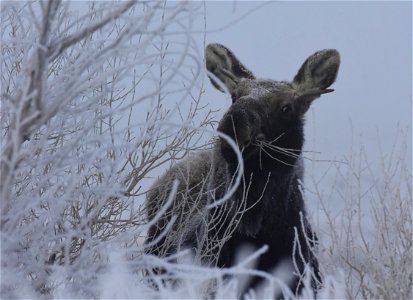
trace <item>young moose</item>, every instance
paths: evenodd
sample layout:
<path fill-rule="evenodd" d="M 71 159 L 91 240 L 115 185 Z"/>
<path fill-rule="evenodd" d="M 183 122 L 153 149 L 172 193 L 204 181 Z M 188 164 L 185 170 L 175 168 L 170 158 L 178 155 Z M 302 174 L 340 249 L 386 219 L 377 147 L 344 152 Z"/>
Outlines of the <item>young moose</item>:
<path fill-rule="evenodd" d="M 242 65 L 230 50 L 220 44 L 209 44 L 206 49 L 206 67 L 214 76 L 210 80 L 221 92 L 226 88 L 232 97 L 233 103 L 220 122 L 218 131 L 231 137 L 239 147 L 242 154 L 244 169 L 241 182 L 232 196 L 222 204 L 215 207 L 211 204 L 221 199 L 232 186 L 239 170 L 239 163 L 232 147 L 222 138 L 216 140 L 213 148 L 192 155 L 174 166 L 154 184 L 147 197 L 148 219 L 152 222 L 146 243 L 148 252 L 160 256 L 167 256 L 183 249 L 192 249 L 195 256 L 206 265 L 224 267 L 232 266 L 238 251 L 244 245 L 251 245 L 257 248 L 267 245 L 267 251 L 259 257 L 256 268 L 263 271 L 272 272 L 279 265 L 286 262 L 291 265 L 291 280 L 287 283 L 293 292 L 298 294 L 303 285 L 302 279 L 307 269 L 312 275 L 312 285 L 315 290 L 320 282 L 318 263 L 312 248 L 316 240 L 306 216 L 300 185 L 303 175 L 302 162 L 300 156 L 304 140 L 303 133 L 304 116 L 313 100 L 334 90 L 327 88 L 335 81 L 340 61 L 339 53 L 333 49 L 322 50 L 309 57 L 301 67 L 292 82 L 258 79 Z M 250 279 L 244 293 L 258 285 L 262 279 L 256 276 Z M 176 178 L 179 182 L 175 195 L 170 194 Z M 174 200 L 167 200 L 174 195 Z"/>

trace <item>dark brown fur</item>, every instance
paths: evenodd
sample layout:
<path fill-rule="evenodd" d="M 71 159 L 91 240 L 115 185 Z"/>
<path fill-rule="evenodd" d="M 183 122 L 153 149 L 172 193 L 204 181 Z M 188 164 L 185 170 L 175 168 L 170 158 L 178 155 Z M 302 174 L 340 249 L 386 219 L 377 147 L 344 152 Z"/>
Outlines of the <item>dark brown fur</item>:
<path fill-rule="evenodd" d="M 232 95 L 233 103 L 220 122 L 217 130 L 234 139 L 242 153 L 244 167 L 243 180 L 232 197 L 222 205 L 209 209 L 208 205 L 223 197 L 234 182 L 238 169 L 238 162 L 234 151 L 224 139 L 217 139 L 213 149 L 193 154 L 167 171 L 153 186 L 147 197 L 148 219 L 153 220 L 168 198 L 174 179 L 179 181 L 176 197 L 169 208 L 150 228 L 147 241 L 149 253 L 166 256 L 184 248 L 192 248 L 196 257 L 205 264 L 222 267 L 230 267 L 234 262 L 234 258 L 242 245 L 249 244 L 257 248 L 267 245 L 269 250 L 258 259 L 257 268 L 270 273 L 282 261 L 295 261 L 299 274 L 304 274 L 305 265 L 309 265 L 313 273 L 313 285 L 315 289 L 320 280 L 318 264 L 312 248 L 316 238 L 306 217 L 305 208 L 300 188 L 303 171 L 300 154 L 304 142 L 303 129 L 303 118 L 311 103 L 322 94 L 334 91 L 327 88 L 335 81 L 340 61 L 338 51 L 331 49 L 319 51 L 308 58 L 299 70 L 292 82 L 258 79 L 244 67 L 230 50 L 220 44 L 210 44 L 206 49 L 206 66 L 211 73 L 211 81 L 220 91 L 225 89 Z M 299 276 L 294 276 L 289 285 L 294 293 L 298 293 L 302 286 Z M 252 278 L 247 288 L 254 288 L 261 282 L 261 278 Z M 170 231 L 160 238 L 174 215 L 175 220 Z M 293 251 L 295 239 L 301 251 L 301 255 Z"/>

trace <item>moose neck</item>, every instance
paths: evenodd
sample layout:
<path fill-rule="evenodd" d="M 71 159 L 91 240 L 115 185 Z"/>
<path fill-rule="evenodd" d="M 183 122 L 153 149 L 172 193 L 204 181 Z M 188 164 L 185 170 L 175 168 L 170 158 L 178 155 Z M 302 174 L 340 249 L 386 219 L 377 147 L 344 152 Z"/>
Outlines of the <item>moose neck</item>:
<path fill-rule="evenodd" d="M 291 203 L 289 203 L 290 195 L 294 192 L 291 187 L 297 175 L 297 169 L 300 168 L 299 157 L 304 140 L 303 135 L 302 125 L 298 125 L 293 127 L 274 143 L 278 147 L 286 149 L 290 152 L 294 149 L 293 155 L 278 151 L 266 149 L 267 154 L 263 150 L 250 153 L 243 153 L 244 159 L 244 180 L 238 189 L 237 194 L 237 198 L 247 200 L 246 205 L 249 209 L 244 214 L 240 226 L 240 230 L 249 236 L 253 236 L 257 234 L 264 223 L 273 224 L 270 226 L 285 226 L 284 222 L 287 218 Z M 230 172 L 234 175 L 238 166 L 227 161 Z M 279 219 L 267 214 L 276 210 L 279 214 Z M 248 158 L 244 157 L 249 154 Z"/>
<path fill-rule="evenodd" d="M 272 132 L 271 128 L 267 128 L 268 132 L 265 132 L 266 139 L 270 141 L 253 143 L 242 151 L 244 170 L 244 183 L 239 189 L 241 194 L 247 187 L 249 190 L 248 202 L 254 202 L 264 194 L 275 196 L 279 199 L 288 197 L 291 183 L 299 167 L 297 162 L 300 160 L 301 150 L 304 142 L 303 129 L 303 120 L 299 119 L 295 124 L 290 124 L 287 131 L 279 132 Z M 222 156 L 226 162 L 229 173 L 234 177 L 238 169 L 238 161 L 233 150 L 222 146 L 221 141 L 217 145 L 221 150 Z"/>

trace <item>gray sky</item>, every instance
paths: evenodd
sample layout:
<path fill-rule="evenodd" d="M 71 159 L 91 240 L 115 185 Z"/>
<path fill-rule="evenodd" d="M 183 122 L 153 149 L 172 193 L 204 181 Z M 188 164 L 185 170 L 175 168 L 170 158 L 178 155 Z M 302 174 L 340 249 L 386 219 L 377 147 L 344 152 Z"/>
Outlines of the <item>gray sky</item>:
<path fill-rule="evenodd" d="M 338 159 L 349 153 L 351 146 L 358 146 L 362 142 L 371 154 L 374 161 L 378 160 L 378 139 L 383 145 L 384 151 L 390 150 L 399 128 L 408 128 L 408 142 L 411 147 L 412 99 L 412 2 L 383 2 L 270 2 L 233 25 L 219 31 L 212 31 L 224 26 L 253 8 L 259 6 L 260 2 L 208 1 L 206 6 L 207 30 L 213 30 L 206 35 L 207 43 L 214 42 L 221 43 L 232 49 L 239 59 L 258 76 L 279 80 L 291 80 L 305 59 L 315 51 L 325 48 L 336 48 L 341 53 L 341 66 L 336 83 L 332 86 L 336 91 L 317 100 L 307 114 L 306 134 L 307 138 L 306 149 L 320 151 L 320 159 Z M 210 102 L 212 107 L 222 109 L 222 113 L 230 106 L 230 100 L 206 83 L 207 93 L 203 99 Z"/>

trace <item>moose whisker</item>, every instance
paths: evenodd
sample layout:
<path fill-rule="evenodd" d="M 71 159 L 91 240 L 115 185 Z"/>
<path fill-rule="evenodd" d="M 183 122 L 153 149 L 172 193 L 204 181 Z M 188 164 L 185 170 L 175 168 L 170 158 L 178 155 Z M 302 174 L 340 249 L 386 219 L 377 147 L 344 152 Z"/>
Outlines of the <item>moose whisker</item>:
<path fill-rule="evenodd" d="M 271 143 L 263 141 L 258 141 L 260 142 L 253 144 L 260 147 L 266 147 L 275 151 L 279 153 L 284 154 L 291 157 L 297 158 L 301 155 L 295 153 L 291 151 L 289 151 L 284 148 L 273 145 Z"/>
<path fill-rule="evenodd" d="M 292 164 L 290 164 L 281 160 L 282 159 L 279 159 L 270 154 L 269 152 L 265 150 L 265 147 L 261 146 L 264 144 L 262 143 L 260 144 L 254 144 L 258 146 L 259 146 L 260 150 L 261 151 L 262 151 L 270 157 L 275 160 L 285 165 L 291 166 L 295 166 Z M 279 149 L 273 149 L 280 153 L 284 154 L 284 153 L 278 150 Z"/>

